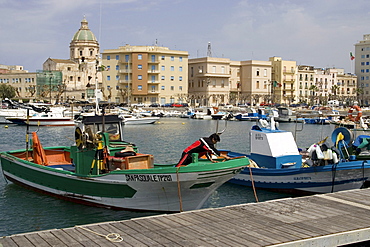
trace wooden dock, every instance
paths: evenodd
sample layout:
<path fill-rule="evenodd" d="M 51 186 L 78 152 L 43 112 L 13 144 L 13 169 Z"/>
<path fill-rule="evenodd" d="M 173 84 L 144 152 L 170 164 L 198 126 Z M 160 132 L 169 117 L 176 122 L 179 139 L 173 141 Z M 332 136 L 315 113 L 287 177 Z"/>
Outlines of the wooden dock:
<path fill-rule="evenodd" d="M 366 241 L 370 241 L 370 189 L 362 189 L 328 194 L 294 198 L 289 198 L 257 203 L 251 203 L 220 208 L 205 209 L 174 214 L 169 214 L 118 221 L 93 224 L 62 229 L 56 229 L 8 236 L 0 238 L 0 246 L 6 247 L 11 246 L 116 246 L 230 246 L 337 246 Z"/>

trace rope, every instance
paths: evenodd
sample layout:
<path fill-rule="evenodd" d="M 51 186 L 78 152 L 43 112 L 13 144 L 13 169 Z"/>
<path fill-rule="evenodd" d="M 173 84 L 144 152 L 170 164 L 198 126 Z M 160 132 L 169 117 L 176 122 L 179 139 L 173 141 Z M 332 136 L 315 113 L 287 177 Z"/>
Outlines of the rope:
<path fill-rule="evenodd" d="M 180 167 L 177 167 L 176 171 L 177 185 L 178 189 L 178 193 L 180 208 L 180 212 L 183 212 L 182 198 L 181 193 L 181 185 L 179 179 L 179 171 Z"/>
<path fill-rule="evenodd" d="M 251 167 L 249 164 L 249 169 L 251 180 L 253 190 L 256 201 L 257 202 L 259 202 L 255 187 L 252 173 Z"/>
<path fill-rule="evenodd" d="M 119 235 L 121 234 L 115 233 L 110 233 L 106 235 L 101 234 L 86 228 L 79 226 L 76 227 L 79 228 L 80 228 L 90 232 L 99 236 L 104 237 L 108 240 L 112 242 L 122 242 L 123 240 L 123 238 Z"/>

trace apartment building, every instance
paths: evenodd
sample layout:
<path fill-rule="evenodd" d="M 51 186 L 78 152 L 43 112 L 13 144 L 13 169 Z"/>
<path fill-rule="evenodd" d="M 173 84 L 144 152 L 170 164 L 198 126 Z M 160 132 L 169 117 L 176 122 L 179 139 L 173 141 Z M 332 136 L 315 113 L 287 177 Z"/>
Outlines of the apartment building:
<path fill-rule="evenodd" d="M 17 98 L 29 99 L 33 99 L 35 97 L 36 89 L 36 73 L 30 73 L 26 70 L 24 70 L 23 66 L 18 66 L 0 65 L 0 83 L 11 85 L 15 89 Z"/>
<path fill-rule="evenodd" d="M 243 104 L 249 103 L 254 104 L 258 104 L 271 99 L 271 62 L 267 61 L 247 60 L 249 61 L 232 61 L 227 58 L 204 57 L 202 58 L 189 59 L 189 96 L 195 105 L 210 106 L 216 106 L 220 104 L 232 104 L 236 105 L 240 103 Z"/>
<path fill-rule="evenodd" d="M 297 72 L 297 84 L 295 88 L 297 88 L 296 92 L 295 90 L 295 95 L 299 102 L 304 103 L 302 102 L 308 103 L 314 96 L 312 89 L 313 89 L 313 85 L 315 85 L 314 78 L 315 73 L 314 68 L 313 66 L 302 65 L 298 65 L 300 66 L 297 66 L 298 71 Z"/>
<path fill-rule="evenodd" d="M 187 84 L 188 78 L 188 52 L 184 51 L 172 50 L 166 47 L 152 46 L 136 46 L 127 45 L 114 49 L 105 50 L 102 54 L 102 67 L 104 68 L 102 78 L 102 90 L 108 92 L 113 102 L 124 102 L 130 104 L 148 104 L 157 103 L 161 104 L 170 103 L 183 103 L 188 101 L 188 88 Z"/>
<path fill-rule="evenodd" d="M 295 91 L 297 68 L 296 61 L 290 61 L 284 60 L 280 57 L 270 57 L 269 60 L 272 66 L 271 79 L 273 83 L 273 101 L 276 103 L 285 104 L 289 105 L 294 102 L 298 102 Z"/>
<path fill-rule="evenodd" d="M 364 34 L 362 40 L 355 44 L 355 55 L 354 59 L 355 69 L 355 73 L 358 79 L 359 97 L 362 102 L 360 103 L 369 105 L 370 79 L 370 34 Z"/>

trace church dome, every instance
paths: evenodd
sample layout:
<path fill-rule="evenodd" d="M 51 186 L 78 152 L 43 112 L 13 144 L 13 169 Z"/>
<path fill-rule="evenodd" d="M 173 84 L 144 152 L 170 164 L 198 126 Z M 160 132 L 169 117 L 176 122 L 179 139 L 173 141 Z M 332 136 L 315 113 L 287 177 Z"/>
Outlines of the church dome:
<path fill-rule="evenodd" d="M 88 28 L 88 23 L 86 19 L 85 20 L 85 16 L 81 22 L 81 26 L 79 30 L 75 33 L 72 39 L 72 41 L 97 41 L 95 36 L 92 31 Z"/>

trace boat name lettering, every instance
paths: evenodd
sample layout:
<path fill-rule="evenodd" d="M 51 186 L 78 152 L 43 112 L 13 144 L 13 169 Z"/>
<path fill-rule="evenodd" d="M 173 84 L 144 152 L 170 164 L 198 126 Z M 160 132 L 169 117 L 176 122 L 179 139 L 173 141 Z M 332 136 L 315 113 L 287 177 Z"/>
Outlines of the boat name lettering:
<path fill-rule="evenodd" d="M 263 136 L 261 136 L 261 135 L 257 133 L 255 136 L 255 139 L 258 140 L 263 140 Z"/>
<path fill-rule="evenodd" d="M 171 175 L 136 175 L 138 174 L 132 175 L 127 175 L 129 174 L 125 175 L 127 181 L 133 181 L 150 182 L 163 182 L 172 181 L 172 179 Z"/>
<path fill-rule="evenodd" d="M 294 180 L 311 180 L 311 177 L 294 177 Z"/>

